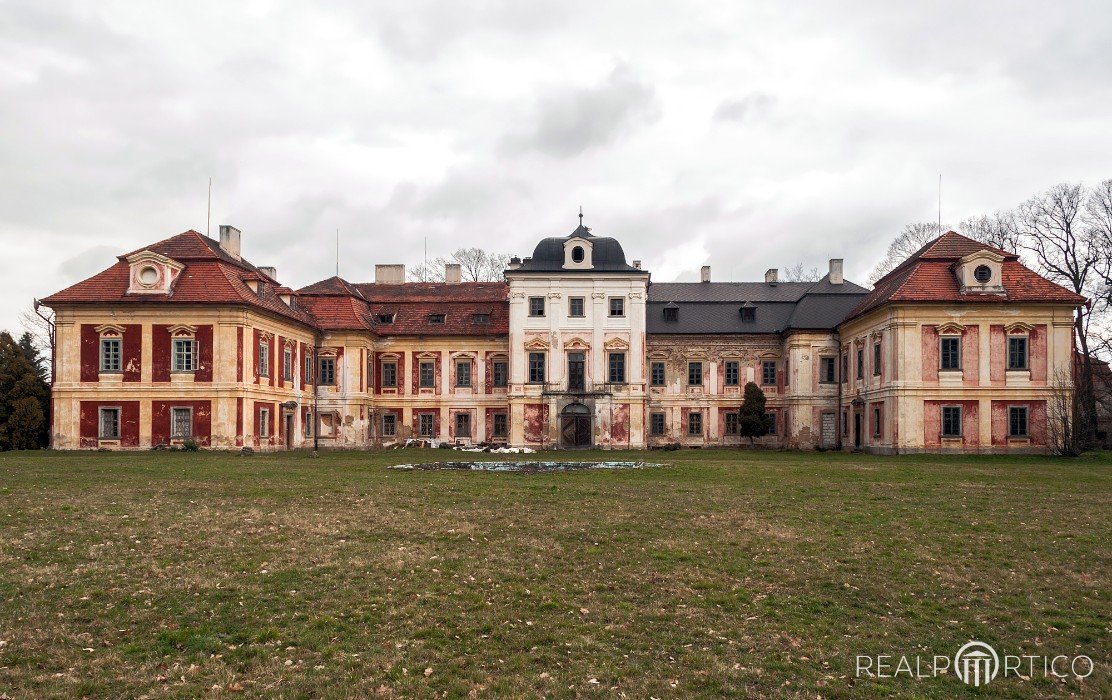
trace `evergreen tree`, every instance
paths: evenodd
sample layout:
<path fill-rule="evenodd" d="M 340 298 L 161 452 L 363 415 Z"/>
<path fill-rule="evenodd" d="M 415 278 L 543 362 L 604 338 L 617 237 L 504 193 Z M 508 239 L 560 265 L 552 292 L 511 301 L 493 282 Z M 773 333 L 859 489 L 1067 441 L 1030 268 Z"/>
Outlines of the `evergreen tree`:
<path fill-rule="evenodd" d="M 20 345 L 15 342 L 7 332 L 0 332 L 0 449 L 35 449 L 47 445 L 48 428 L 44 406 L 48 406 L 49 396 L 47 385 L 40 376 Z"/>
<path fill-rule="evenodd" d="M 47 358 L 43 355 L 35 344 L 34 339 L 30 332 L 25 331 L 18 340 L 18 344 L 24 355 L 35 369 L 36 373 L 44 383 L 48 380 L 48 363 Z"/>
<path fill-rule="evenodd" d="M 768 434 L 769 427 L 765 411 L 766 398 L 759 386 L 752 382 L 747 382 L 744 391 L 744 398 L 739 414 L 739 431 L 742 436 L 750 437 L 751 445 L 754 438 Z"/>

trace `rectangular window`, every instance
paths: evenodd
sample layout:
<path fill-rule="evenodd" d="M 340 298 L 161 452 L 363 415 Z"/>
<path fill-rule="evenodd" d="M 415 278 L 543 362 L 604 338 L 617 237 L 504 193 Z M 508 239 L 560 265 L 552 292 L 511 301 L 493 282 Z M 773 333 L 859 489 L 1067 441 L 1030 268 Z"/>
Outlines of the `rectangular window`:
<path fill-rule="evenodd" d="M 1028 337 L 1008 337 L 1008 370 L 1028 370 Z"/>
<path fill-rule="evenodd" d="M 942 437 L 960 437 L 962 434 L 962 406 L 942 406 L 941 431 Z"/>
<path fill-rule="evenodd" d="M 473 315 L 473 319 L 474 323 L 479 324 L 488 324 L 490 320 L 490 315 L 486 313 L 477 313 Z"/>
<path fill-rule="evenodd" d="M 860 346 L 857 350 L 856 361 L 856 376 L 858 380 L 863 379 L 864 375 L 864 349 Z"/>
<path fill-rule="evenodd" d="M 678 315 L 679 307 L 667 306 L 663 308 L 663 319 L 667 322 L 678 322 Z"/>
<path fill-rule="evenodd" d="M 283 379 L 288 381 L 292 380 L 293 372 L 293 355 L 292 348 L 286 347 L 283 352 Z"/>
<path fill-rule="evenodd" d="M 504 360 L 499 360 L 492 363 L 492 385 L 496 388 L 505 388 L 508 384 L 508 363 Z"/>
<path fill-rule="evenodd" d="M 392 313 L 381 313 L 376 316 L 378 323 L 385 324 L 393 324 L 395 315 Z"/>
<path fill-rule="evenodd" d="M 508 418 L 506 413 L 495 413 L 493 415 L 492 436 L 496 438 L 504 438 L 508 436 Z"/>
<path fill-rule="evenodd" d="M 940 369 L 945 370 L 960 370 L 961 366 L 960 361 L 960 337 L 942 337 L 940 340 Z"/>
<path fill-rule="evenodd" d="M 836 360 L 832 357 L 822 357 L 820 360 L 820 382 L 825 383 L 836 383 Z"/>
<path fill-rule="evenodd" d="M 665 432 L 665 415 L 662 413 L 652 413 L 650 416 L 650 434 L 653 436 L 663 436 Z"/>
<path fill-rule="evenodd" d="M 545 316 L 545 297 L 529 297 L 529 317 L 541 317 Z"/>
<path fill-rule="evenodd" d="M 382 387 L 396 388 L 397 386 L 397 362 L 392 361 L 382 363 Z"/>
<path fill-rule="evenodd" d="M 319 385 L 331 386 L 336 384 L 336 373 L 335 358 L 329 357 L 322 357 L 319 361 Z"/>
<path fill-rule="evenodd" d="M 776 361 L 764 361 L 762 364 L 762 384 L 767 385 L 772 385 L 776 384 Z"/>
<path fill-rule="evenodd" d="M 650 382 L 652 386 L 665 386 L 665 362 L 651 362 Z"/>
<path fill-rule="evenodd" d="M 269 377 L 269 344 L 266 342 L 260 342 L 258 353 L 258 375 L 262 377 Z M 175 367 L 175 371 L 187 371 L 178 367 L 178 343 L 182 341 L 175 340 L 175 350 L 174 355 Z"/>
<path fill-rule="evenodd" d="M 777 416 L 776 412 L 766 412 L 765 418 L 767 429 L 767 434 L 773 435 L 777 435 Z"/>
<path fill-rule="evenodd" d="M 307 384 L 312 383 L 313 379 L 312 364 L 313 357 L 307 352 L 304 359 L 303 378 L 303 383 Z"/>
<path fill-rule="evenodd" d="M 756 307 L 740 307 L 740 318 L 743 323 L 751 323 L 755 322 Z"/>
<path fill-rule="evenodd" d="M 455 413 L 455 438 L 471 438 L 471 417 L 470 413 L 465 412 Z"/>
<path fill-rule="evenodd" d="M 735 412 L 725 413 L 725 434 L 728 435 L 735 436 L 739 434 L 739 414 Z"/>
<path fill-rule="evenodd" d="M 881 437 L 882 431 L 882 426 L 881 419 L 882 415 L 881 408 L 877 407 L 873 407 L 873 436 L 877 438 Z"/>
<path fill-rule="evenodd" d="M 688 386 L 701 386 L 703 382 L 703 367 L 701 362 L 689 362 L 688 371 Z"/>
<path fill-rule="evenodd" d="M 545 380 L 545 354 L 541 352 L 531 352 L 528 359 L 529 383 L 543 383 Z"/>
<path fill-rule="evenodd" d="M 382 415 L 382 437 L 394 437 L 396 434 L 396 424 L 397 418 L 395 414 L 391 413 L 387 413 Z"/>
<path fill-rule="evenodd" d="M 584 297 L 569 297 L 569 317 L 581 318 L 585 316 L 584 305 Z"/>
<path fill-rule="evenodd" d="M 100 344 L 100 371 L 113 373 L 121 371 L 121 340 L 117 338 L 112 339 L 101 339 Z"/>
<path fill-rule="evenodd" d="M 702 436 L 702 416 L 701 412 L 690 412 L 688 418 L 688 435 L 693 436 Z"/>
<path fill-rule="evenodd" d="M 620 297 L 613 297 L 609 299 L 609 317 L 624 317 L 625 315 L 624 298 Z"/>
<path fill-rule="evenodd" d="M 444 324 L 446 318 L 445 314 L 429 314 L 428 319 L 430 324 Z"/>
<path fill-rule="evenodd" d="M 99 408 L 99 437 L 102 439 L 120 439 L 120 408 Z"/>
<path fill-rule="evenodd" d="M 186 439 L 191 438 L 193 434 L 192 423 L 192 409 L 187 407 L 176 407 L 171 409 L 171 437 L 178 439 Z"/>
<path fill-rule="evenodd" d="M 608 383 L 617 384 L 625 383 L 625 361 L 626 357 L 625 353 L 617 352 L 611 352 L 608 358 Z"/>
<path fill-rule="evenodd" d="M 873 363 L 872 372 L 874 376 L 880 376 L 881 372 L 882 361 L 881 344 L 876 342 L 873 347 Z"/>
<path fill-rule="evenodd" d="M 740 365 L 739 361 L 726 361 L 724 368 L 724 383 L 728 386 L 737 386 L 740 382 Z"/>
<path fill-rule="evenodd" d="M 435 384 L 435 362 L 432 360 L 423 360 L 419 362 L 419 388 L 434 388 Z"/>
<path fill-rule="evenodd" d="M 196 370 L 195 351 L 195 343 L 193 339 L 174 339 L 172 349 L 172 371 L 177 372 L 191 372 Z"/>
<path fill-rule="evenodd" d="M 1028 410 L 1026 406 L 1011 406 L 1009 409 L 1009 437 L 1028 437 Z"/>
<path fill-rule="evenodd" d="M 429 438 L 434 437 L 434 415 L 429 413 L 419 414 L 419 436 Z"/>
<path fill-rule="evenodd" d="M 848 362 L 848 350 L 847 352 L 843 352 L 841 356 L 842 360 L 841 366 L 842 374 L 842 379 L 843 383 L 848 383 L 849 379 Z"/>
<path fill-rule="evenodd" d="M 312 437 L 313 413 L 310 411 L 306 412 L 304 420 L 303 429 L 304 437 L 308 438 Z"/>
<path fill-rule="evenodd" d="M 266 408 L 259 408 L 260 424 L 259 437 L 266 438 L 270 436 L 270 411 Z"/>
<path fill-rule="evenodd" d="M 461 360 L 456 362 L 456 387 L 461 388 L 468 388 L 472 386 L 471 377 L 471 360 Z"/>

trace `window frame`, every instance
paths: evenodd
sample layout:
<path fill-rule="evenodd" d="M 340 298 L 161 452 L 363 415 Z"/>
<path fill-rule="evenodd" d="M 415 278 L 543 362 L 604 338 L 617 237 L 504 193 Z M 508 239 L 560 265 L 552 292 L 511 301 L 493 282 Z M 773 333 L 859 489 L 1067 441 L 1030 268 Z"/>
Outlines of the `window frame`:
<path fill-rule="evenodd" d="M 939 371 L 962 371 L 962 347 L 961 336 L 957 335 L 939 335 Z M 948 357 L 952 354 L 946 351 L 946 344 L 953 343 L 955 347 L 954 358 L 954 366 L 947 366 Z"/>
<path fill-rule="evenodd" d="M 775 386 L 776 382 L 777 362 L 774 360 L 763 360 L 761 366 L 761 384 L 764 386 Z M 771 378 L 770 380 L 769 373 L 771 367 Z"/>
<path fill-rule="evenodd" d="M 390 360 L 385 360 L 381 361 L 380 378 L 382 388 L 398 388 L 398 369 L 399 363 L 395 358 Z"/>
<path fill-rule="evenodd" d="M 964 410 L 962 405 L 941 405 L 940 422 L 940 437 L 948 439 L 953 438 L 959 438 L 963 437 Z M 948 422 L 953 426 L 954 417 L 947 418 L 948 412 L 956 412 L 956 431 L 947 431 Z"/>
<path fill-rule="evenodd" d="M 698 387 L 703 386 L 704 380 L 703 363 L 700 361 L 688 361 L 687 375 L 687 385 L 690 387 Z M 695 374 L 697 374 L 697 381 L 693 381 L 695 378 Z M 694 374 L 692 370 L 696 370 Z"/>
<path fill-rule="evenodd" d="M 724 386 L 740 386 L 740 361 L 736 360 L 725 360 L 723 363 L 723 380 Z"/>
<path fill-rule="evenodd" d="M 170 408 L 170 438 L 182 440 L 191 439 L 193 436 L 193 407 L 174 406 Z M 188 417 L 188 434 L 179 434 L 176 429 L 177 427 L 177 413 L 184 411 Z"/>
<path fill-rule="evenodd" d="M 1007 337 L 1007 371 L 1030 371 L 1030 348 L 1029 337 L 1026 335 L 1016 335 Z M 1013 342 L 1017 343 L 1021 343 L 1023 359 L 1022 366 L 1015 366 L 1013 363 Z"/>
<path fill-rule="evenodd" d="M 856 380 L 864 380 L 864 346 L 858 346 L 856 350 Z"/>
<path fill-rule="evenodd" d="M 283 349 L 283 372 L 282 376 L 284 381 L 292 381 L 293 377 L 293 348 L 287 345 Z"/>
<path fill-rule="evenodd" d="M 99 440 L 118 440 L 122 439 L 122 407 L 116 406 L 102 406 L 98 408 L 98 426 L 97 431 Z M 105 432 L 104 416 L 109 414 L 114 414 L 114 434 L 109 434 Z"/>
<path fill-rule="evenodd" d="M 666 386 L 666 364 L 662 361 L 650 361 L 650 386 L 661 387 Z M 657 368 L 659 368 L 659 382 L 657 375 Z"/>
<path fill-rule="evenodd" d="M 542 296 L 532 296 L 528 298 L 528 316 L 531 318 L 542 318 L 546 316 L 546 299 Z"/>
<path fill-rule="evenodd" d="M 491 438 L 508 438 L 508 430 L 509 424 L 507 412 L 496 412 L 491 414 L 492 421 L 491 430 Z"/>
<path fill-rule="evenodd" d="M 650 436 L 659 437 L 665 435 L 666 429 L 666 417 L 664 412 L 650 412 L 650 421 L 649 430 Z M 659 431 L 657 428 L 657 422 L 659 419 Z"/>
<path fill-rule="evenodd" d="M 662 314 L 663 321 L 671 323 L 678 322 L 678 317 L 679 307 L 664 307 Z"/>
<path fill-rule="evenodd" d="M 741 323 L 756 323 L 756 307 L 741 307 L 739 312 Z"/>
<path fill-rule="evenodd" d="M 472 371 L 472 360 L 461 358 L 455 360 L 455 388 L 472 388 L 473 384 Z M 461 369 L 465 370 L 461 373 Z M 466 383 L 463 382 L 466 378 Z"/>
<path fill-rule="evenodd" d="M 491 369 L 492 375 L 491 379 L 492 383 L 492 388 L 507 388 L 509 375 L 508 360 L 504 359 L 492 360 Z"/>
<path fill-rule="evenodd" d="M 872 410 L 873 425 L 872 436 L 875 438 L 881 438 L 883 431 L 882 419 L 883 417 L 882 407 L 874 406 Z"/>
<path fill-rule="evenodd" d="M 257 364 L 256 366 L 258 376 L 269 378 L 270 374 L 269 355 L 269 341 L 264 340 L 260 340 L 256 360 Z M 174 363 L 177 364 L 177 352 L 175 347 L 174 352 Z M 179 372 L 188 370 L 173 369 Z M 175 343 L 179 339 L 175 339 Z"/>
<path fill-rule="evenodd" d="M 464 438 L 471 439 L 473 435 L 473 424 L 470 411 L 459 411 L 455 412 L 453 421 L 455 430 L 454 434 L 454 438 L 459 439 Z M 461 421 L 466 423 L 466 432 L 461 432 Z"/>
<path fill-rule="evenodd" d="M 881 375 L 882 361 L 882 349 L 880 341 L 873 343 L 873 363 L 872 372 L 873 376 L 879 377 Z"/>
<path fill-rule="evenodd" d="M 585 297 L 579 296 L 575 296 L 573 297 L 569 297 L 568 316 L 570 318 L 585 318 Z M 575 313 L 575 307 L 578 302 L 579 313 Z"/>
<path fill-rule="evenodd" d="M 303 376 L 302 380 L 303 384 L 309 384 L 313 382 L 315 376 L 314 371 L 314 360 L 313 353 L 307 352 L 305 355 L 303 365 Z"/>
<path fill-rule="evenodd" d="M 770 411 L 766 410 L 765 414 L 766 426 L 766 435 L 778 435 L 777 427 L 778 428 L 777 411 Z"/>
<path fill-rule="evenodd" d="M 418 436 L 422 438 L 436 438 L 435 415 L 429 412 L 423 412 L 418 414 Z M 428 425 L 428 431 L 425 430 L 426 418 Z"/>
<path fill-rule="evenodd" d="M 264 406 L 259 408 L 259 438 L 265 438 L 269 439 L 271 437 L 270 430 L 270 409 Z"/>
<path fill-rule="evenodd" d="M 607 358 L 607 371 L 608 383 L 613 384 L 626 384 L 626 352 L 616 351 L 614 352 L 609 352 Z"/>
<path fill-rule="evenodd" d="M 418 389 L 435 389 L 436 385 L 436 363 L 434 359 L 418 359 Z M 426 374 L 426 366 L 428 369 Z"/>
<path fill-rule="evenodd" d="M 837 358 L 832 356 L 819 356 L 819 384 L 837 384 Z M 829 362 L 829 376 L 826 370 L 826 363 Z"/>
<path fill-rule="evenodd" d="M 1023 439 L 1029 439 L 1030 435 L 1029 412 L 1029 407 L 1025 405 L 1013 405 L 1008 407 L 1008 417 L 1009 421 L 1008 434 L 1008 438 Z M 1022 416 L 1022 432 L 1017 432 L 1017 418 Z"/>
<path fill-rule="evenodd" d="M 337 375 L 336 358 L 332 356 L 323 356 L 318 358 L 317 365 L 318 386 L 337 386 Z M 326 363 L 330 368 L 326 373 L 325 367 Z"/>
<path fill-rule="evenodd" d="M 626 316 L 625 301 L 625 297 L 616 296 L 608 298 L 608 318 L 623 318 Z"/>
<path fill-rule="evenodd" d="M 195 338 L 191 337 L 176 337 L 171 339 L 171 372 L 184 374 L 197 372 L 197 344 Z M 189 367 L 183 367 L 178 361 L 187 357 L 189 361 Z M 184 354 L 179 352 L 179 344 L 183 347 L 188 348 L 188 352 Z"/>
<path fill-rule="evenodd" d="M 527 376 L 529 384 L 545 384 L 547 376 L 547 354 L 544 352 L 532 351 L 527 354 Z"/>
<path fill-rule="evenodd" d="M 690 411 L 688 414 L 688 426 L 687 435 L 690 437 L 703 437 L 703 416 L 701 411 Z"/>
<path fill-rule="evenodd" d="M 740 413 L 736 411 L 732 411 L 724 413 L 724 436 L 740 436 Z"/>
<path fill-rule="evenodd" d="M 396 437 L 397 433 L 397 415 L 392 412 L 387 412 L 382 414 L 381 419 L 381 437 Z"/>
<path fill-rule="evenodd" d="M 100 352 L 99 373 L 110 374 L 118 374 L 122 373 L 122 338 L 118 337 L 112 337 L 108 338 L 102 337 L 100 340 Z M 115 345 L 115 351 L 111 354 L 106 352 L 106 344 Z M 108 367 L 106 360 L 110 359 L 114 353 L 115 367 Z"/>

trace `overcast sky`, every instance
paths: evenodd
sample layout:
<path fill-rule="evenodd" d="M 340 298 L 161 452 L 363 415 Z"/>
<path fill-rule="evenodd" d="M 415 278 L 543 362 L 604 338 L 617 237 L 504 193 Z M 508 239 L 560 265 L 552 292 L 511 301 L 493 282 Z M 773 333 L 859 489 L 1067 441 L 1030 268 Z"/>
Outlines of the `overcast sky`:
<path fill-rule="evenodd" d="M 764 269 L 802 262 L 825 269 L 828 257 L 845 257 L 847 277 L 862 283 L 892 236 L 907 222 L 935 219 L 938 174 L 943 173 L 943 220 L 1001 210 L 1054 183 L 1112 178 L 1112 2 L 797 2 L 402 1 L 382 2 L 61 2 L 0 0 L 0 233 L 4 243 L 0 327 L 14 328 L 20 308 L 112 264 L 116 255 L 191 228 L 205 232 L 207 178 L 213 177 L 212 231 L 225 222 L 243 229 L 245 256 L 256 264 L 277 266 L 281 281 L 296 288 L 334 274 L 336 228 L 340 228 L 342 277 L 370 282 L 375 263 L 419 263 L 426 237 L 430 257 L 469 245 L 528 256 L 539 239 L 573 231 L 580 204 L 595 234 L 613 236 L 660 281 L 696 279 L 699 265 L 711 264 L 715 280 L 763 279 Z"/>

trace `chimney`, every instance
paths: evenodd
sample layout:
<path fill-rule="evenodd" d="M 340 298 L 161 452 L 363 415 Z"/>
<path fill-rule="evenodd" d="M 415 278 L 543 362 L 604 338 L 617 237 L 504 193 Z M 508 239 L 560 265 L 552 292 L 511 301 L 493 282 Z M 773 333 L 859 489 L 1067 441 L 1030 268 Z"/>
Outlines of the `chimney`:
<path fill-rule="evenodd" d="M 461 265 L 449 263 L 445 265 L 445 282 L 452 284 L 460 283 L 462 279 Z"/>
<path fill-rule="evenodd" d="M 277 276 L 277 272 L 276 267 L 270 266 L 264 266 L 256 268 L 260 271 L 259 272 L 268 277 L 272 280 L 276 282 L 278 281 Z"/>
<path fill-rule="evenodd" d="M 701 282 L 711 282 L 711 266 L 702 266 L 701 271 Z"/>
<path fill-rule="evenodd" d="M 632 266 L 636 269 L 640 270 L 641 268 L 641 261 L 639 260 L 634 260 L 632 264 Z"/>
<path fill-rule="evenodd" d="M 405 282 L 405 266 L 402 264 L 390 264 L 388 265 L 375 265 L 375 282 L 379 284 L 400 284 Z"/>
<path fill-rule="evenodd" d="M 778 270 L 775 268 L 771 268 L 766 271 L 765 276 L 765 281 L 767 284 L 774 285 L 778 283 Z"/>
<path fill-rule="evenodd" d="M 843 284 L 844 280 L 843 275 L 843 259 L 830 259 L 829 264 L 829 282 L 832 284 Z"/>
<path fill-rule="evenodd" d="M 237 260 L 241 259 L 240 249 L 241 251 L 241 231 L 233 226 L 227 225 L 219 225 L 219 242 L 220 248 Z"/>

